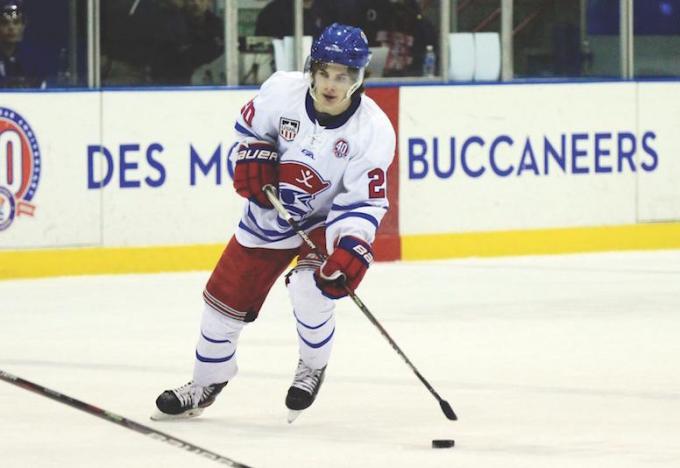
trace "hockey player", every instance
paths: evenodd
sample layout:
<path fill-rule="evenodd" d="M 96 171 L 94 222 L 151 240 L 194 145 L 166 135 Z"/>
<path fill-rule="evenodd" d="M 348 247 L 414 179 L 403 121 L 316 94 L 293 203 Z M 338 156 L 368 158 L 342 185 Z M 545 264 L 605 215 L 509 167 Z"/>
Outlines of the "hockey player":
<path fill-rule="evenodd" d="M 263 84 L 257 96 L 243 107 L 235 125 L 240 144 L 235 152 L 234 185 L 237 192 L 248 200 L 234 237 L 229 242 L 202 293 L 205 301 L 192 381 L 181 387 L 163 392 L 156 401 L 158 410 L 153 419 L 198 416 L 237 373 L 236 352 L 239 336 L 245 324 L 254 321 L 272 285 L 297 255 L 297 264 L 285 277 L 298 332 L 299 362 L 285 400 L 290 422 L 313 403 L 323 381 L 335 334 L 334 301 L 345 296 L 345 285 L 351 290 L 357 288 L 372 261 L 372 244 L 379 224 L 388 207 L 386 195 L 386 173 L 395 150 L 395 133 L 387 117 L 373 100 L 363 95 L 363 76 L 370 54 L 365 35 L 360 29 L 335 23 L 326 28 L 313 44 L 305 72 L 277 72 Z M 278 215 L 262 189 L 270 184 L 278 188 L 280 200 L 319 247 L 330 255 L 323 264 Z"/>

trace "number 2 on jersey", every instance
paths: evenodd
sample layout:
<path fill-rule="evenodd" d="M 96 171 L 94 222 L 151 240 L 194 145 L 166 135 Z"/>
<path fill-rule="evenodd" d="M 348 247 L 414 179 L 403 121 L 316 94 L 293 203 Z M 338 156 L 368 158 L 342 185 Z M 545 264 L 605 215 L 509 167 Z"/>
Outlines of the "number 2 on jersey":
<path fill-rule="evenodd" d="M 369 185 L 369 198 L 373 199 L 376 198 L 385 198 L 386 194 L 385 172 L 380 168 L 376 168 L 368 172 L 368 176 L 370 180 Z"/>

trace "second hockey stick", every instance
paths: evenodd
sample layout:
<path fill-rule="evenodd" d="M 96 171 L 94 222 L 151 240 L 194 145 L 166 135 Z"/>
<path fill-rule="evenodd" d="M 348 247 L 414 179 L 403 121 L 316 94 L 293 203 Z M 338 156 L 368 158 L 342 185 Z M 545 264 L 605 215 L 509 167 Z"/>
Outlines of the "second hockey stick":
<path fill-rule="evenodd" d="M 457 420 L 457 417 L 450 404 L 439 395 L 432 386 L 422 375 L 415 366 L 400 348 L 380 323 L 355 293 L 346 286 L 344 286 L 345 290 L 349 296 L 357 306 L 368 319 L 380 332 L 385 339 L 389 342 L 391 346 L 410 368 L 429 391 L 436 399 L 446 417 L 450 420 Z M 262 189 L 272 204 L 279 214 L 296 232 L 310 249 L 323 261 L 327 258 L 319 249 L 307 234 L 292 217 L 288 211 L 279 199 L 275 188 L 271 185 L 265 185 Z"/>
<path fill-rule="evenodd" d="M 97 407 L 38 384 L 29 381 L 4 371 L 0 370 L 0 380 L 7 382 L 69 406 L 126 428 L 148 436 L 153 439 L 158 440 L 216 462 L 236 468 L 252 468 L 243 464 L 175 437 L 116 414 Z"/>

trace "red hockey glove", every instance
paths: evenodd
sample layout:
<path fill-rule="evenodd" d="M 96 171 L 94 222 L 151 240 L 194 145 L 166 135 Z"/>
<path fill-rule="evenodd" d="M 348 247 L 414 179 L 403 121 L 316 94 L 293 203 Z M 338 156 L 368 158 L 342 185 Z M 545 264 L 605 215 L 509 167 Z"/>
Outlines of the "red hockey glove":
<path fill-rule="evenodd" d="M 278 180 L 278 163 L 279 155 L 275 146 L 265 141 L 257 141 L 240 145 L 237 152 L 234 173 L 233 185 L 237 193 L 262 207 L 269 208 L 273 207 L 262 189 L 263 185 L 270 184 L 277 188 Z"/>
<path fill-rule="evenodd" d="M 347 296 L 344 284 L 352 291 L 357 288 L 373 260 L 372 250 L 369 244 L 358 238 L 350 236 L 342 237 L 334 251 L 314 274 L 316 283 L 324 295 L 332 299 L 338 299 Z"/>

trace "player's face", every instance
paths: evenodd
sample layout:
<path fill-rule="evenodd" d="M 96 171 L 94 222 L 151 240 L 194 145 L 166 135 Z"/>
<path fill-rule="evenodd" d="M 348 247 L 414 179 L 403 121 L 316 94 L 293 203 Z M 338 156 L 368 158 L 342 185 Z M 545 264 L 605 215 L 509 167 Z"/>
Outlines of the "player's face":
<path fill-rule="evenodd" d="M 23 36 L 25 25 L 22 18 L 12 18 L 0 17 L 0 42 L 8 44 L 17 44 L 23 40 Z"/>
<path fill-rule="evenodd" d="M 314 90 L 316 99 L 314 103 L 316 111 L 333 115 L 337 115 L 343 112 L 349 107 L 351 100 L 347 98 L 347 92 L 354 83 L 354 79 L 350 74 L 347 66 L 332 63 L 328 63 L 323 67 L 316 71 L 314 75 Z"/>

